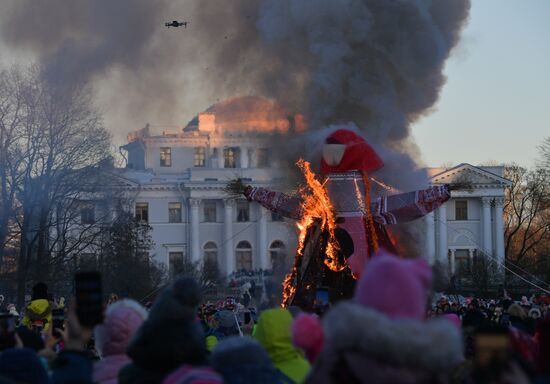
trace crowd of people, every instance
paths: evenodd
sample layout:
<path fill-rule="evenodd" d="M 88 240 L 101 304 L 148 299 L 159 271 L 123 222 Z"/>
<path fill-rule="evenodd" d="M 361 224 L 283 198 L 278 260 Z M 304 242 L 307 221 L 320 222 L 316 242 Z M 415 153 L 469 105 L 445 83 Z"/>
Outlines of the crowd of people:
<path fill-rule="evenodd" d="M 229 298 L 213 302 L 203 302 L 199 285 L 190 278 L 180 277 L 160 293 L 149 309 L 128 298 L 109 297 L 102 323 L 92 328 L 83 325 L 74 304 L 52 299 L 45 284 L 38 284 L 33 288 L 31 301 L 19 312 L 14 306 L 3 303 L 0 318 L 0 383 L 256 383 L 550 383 L 550 314 L 544 297 L 525 297 L 515 300 L 507 296 L 491 300 L 445 296 L 439 296 L 428 306 L 432 277 L 430 267 L 422 260 L 406 260 L 387 254 L 379 254 L 371 260 L 358 281 L 353 300 L 337 302 L 323 313 L 305 313 L 296 307 L 259 309 L 244 304 L 242 298 Z"/>

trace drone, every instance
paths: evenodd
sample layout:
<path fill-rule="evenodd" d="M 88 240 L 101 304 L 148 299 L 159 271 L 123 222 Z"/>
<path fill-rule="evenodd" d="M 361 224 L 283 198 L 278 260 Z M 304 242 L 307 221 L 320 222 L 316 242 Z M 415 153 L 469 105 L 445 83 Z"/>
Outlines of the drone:
<path fill-rule="evenodd" d="M 175 28 L 182 26 L 185 28 L 187 28 L 188 23 L 187 21 L 183 22 L 180 22 L 176 20 L 175 20 L 171 22 L 167 22 L 166 21 L 165 26 L 169 28 L 172 27 L 177 27 Z"/>

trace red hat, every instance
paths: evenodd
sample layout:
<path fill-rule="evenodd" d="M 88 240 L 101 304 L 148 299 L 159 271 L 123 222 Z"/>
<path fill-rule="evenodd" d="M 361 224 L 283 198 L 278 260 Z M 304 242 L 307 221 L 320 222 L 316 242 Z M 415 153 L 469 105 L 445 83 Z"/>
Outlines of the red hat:
<path fill-rule="evenodd" d="M 338 129 L 326 138 L 325 144 L 341 144 L 346 145 L 345 151 L 341 161 L 338 165 L 332 166 L 326 163 L 324 159 L 321 160 L 321 173 L 326 174 L 336 172 L 344 172 L 354 170 L 372 172 L 382 168 L 384 164 L 378 155 L 370 145 L 360 136 L 351 130 L 345 129 Z"/>

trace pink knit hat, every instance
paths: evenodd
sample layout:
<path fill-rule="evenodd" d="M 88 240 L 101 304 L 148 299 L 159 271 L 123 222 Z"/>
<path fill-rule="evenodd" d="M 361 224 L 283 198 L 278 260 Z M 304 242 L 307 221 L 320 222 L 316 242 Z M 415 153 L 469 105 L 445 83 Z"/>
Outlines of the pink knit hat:
<path fill-rule="evenodd" d="M 315 314 L 300 313 L 294 320 L 291 328 L 293 344 L 304 351 L 308 360 L 311 362 L 315 361 L 320 353 L 324 342 L 324 335 L 320 319 Z"/>
<path fill-rule="evenodd" d="M 131 338 L 147 317 L 148 314 L 145 308 L 135 301 L 130 299 L 123 299 L 112 304 L 107 307 L 103 324 L 96 326 L 94 331 L 96 348 L 102 357 L 119 354 L 125 354 L 129 342 Z"/>
<path fill-rule="evenodd" d="M 370 307 L 392 318 L 403 318 L 423 320 L 425 315 L 427 292 L 431 285 L 432 279 L 431 268 L 424 259 L 402 259 L 381 249 L 368 263 L 357 285 L 355 293 L 355 302 Z"/>
<path fill-rule="evenodd" d="M 440 316 L 440 317 L 445 319 L 450 322 L 459 330 L 461 330 L 462 326 L 462 324 L 460 318 L 454 313 L 447 313 Z"/>

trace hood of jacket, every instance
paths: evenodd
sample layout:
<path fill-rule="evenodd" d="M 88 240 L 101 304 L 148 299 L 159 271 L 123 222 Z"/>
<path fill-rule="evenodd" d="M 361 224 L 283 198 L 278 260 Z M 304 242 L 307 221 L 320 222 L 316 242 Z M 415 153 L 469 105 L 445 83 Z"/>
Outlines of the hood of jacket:
<path fill-rule="evenodd" d="M 347 358 L 347 362 L 351 369 L 361 373 L 367 367 L 385 367 L 387 376 L 400 370 L 415 381 L 416 373 L 420 372 L 435 376 L 447 373 L 463 361 L 463 345 L 461 333 L 451 322 L 445 319 L 437 319 L 426 321 L 407 319 L 391 319 L 383 314 L 372 309 L 352 302 L 344 302 L 336 305 L 327 313 L 323 321 L 326 343 L 314 370 L 323 371 L 323 376 L 329 376 L 332 369 L 337 370 L 336 362 L 341 358 Z"/>
<path fill-rule="evenodd" d="M 124 354 L 122 355 L 114 355 L 108 356 L 94 363 L 93 374 L 93 382 L 103 384 L 114 384 L 118 383 L 118 375 L 121 368 L 130 362 L 130 358 Z"/>
<path fill-rule="evenodd" d="M 134 300 L 124 299 L 116 302 L 108 306 L 105 314 L 105 318 L 103 323 L 95 327 L 94 331 L 96 348 L 102 357 L 113 355 L 125 354 L 130 340 L 147 317 L 147 310 Z"/>
<path fill-rule="evenodd" d="M 130 342 L 127 351 L 128 356 L 132 359 L 133 363 L 143 368 L 166 373 L 172 371 L 183 364 L 198 365 L 205 363 L 207 354 L 205 338 L 201 325 L 197 322 L 186 320 L 175 321 L 171 320 L 162 320 L 153 321 L 149 319 L 144 322 Z"/>
<path fill-rule="evenodd" d="M 309 364 L 298 350 L 293 345 L 291 339 L 291 325 L 293 320 L 289 311 L 285 309 L 271 309 L 263 312 L 259 319 L 254 336 L 265 349 L 274 365 L 286 375 L 297 382 L 301 382 L 309 370 Z"/>
<path fill-rule="evenodd" d="M 38 299 L 30 302 L 26 308 L 26 316 L 32 319 L 38 319 L 47 317 L 50 314 L 51 310 L 48 300 L 44 299 Z"/>

